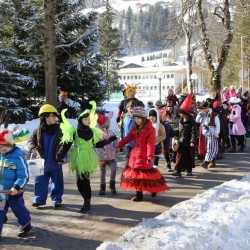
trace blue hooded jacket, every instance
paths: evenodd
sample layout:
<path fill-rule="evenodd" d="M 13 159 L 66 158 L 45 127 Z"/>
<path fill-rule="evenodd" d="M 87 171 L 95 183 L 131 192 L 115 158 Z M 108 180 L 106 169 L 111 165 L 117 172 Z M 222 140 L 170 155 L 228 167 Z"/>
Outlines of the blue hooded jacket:
<path fill-rule="evenodd" d="M 24 189 L 25 186 L 29 179 L 28 165 L 26 160 L 24 158 L 22 150 L 18 147 L 14 145 L 13 149 L 7 153 L 5 154 L 0 154 L 0 160 L 2 175 L 2 181 L 3 189 L 5 190 L 9 190 L 13 187 L 17 190 Z M 11 199 L 18 198 L 22 196 L 22 193 L 21 193 L 14 196 L 9 195 L 5 195 L 6 200 L 7 199 Z"/>

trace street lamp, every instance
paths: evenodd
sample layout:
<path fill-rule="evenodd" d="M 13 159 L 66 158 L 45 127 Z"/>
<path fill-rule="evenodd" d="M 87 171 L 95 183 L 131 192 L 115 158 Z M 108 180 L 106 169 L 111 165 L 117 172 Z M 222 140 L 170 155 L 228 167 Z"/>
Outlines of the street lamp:
<path fill-rule="evenodd" d="M 163 72 L 158 72 L 156 75 L 159 80 L 159 99 L 161 102 L 161 79 L 162 79 L 164 75 L 163 76 Z"/>
<path fill-rule="evenodd" d="M 198 78 L 197 74 L 193 73 L 191 75 L 191 93 L 194 93 L 195 91 L 195 82 Z"/>

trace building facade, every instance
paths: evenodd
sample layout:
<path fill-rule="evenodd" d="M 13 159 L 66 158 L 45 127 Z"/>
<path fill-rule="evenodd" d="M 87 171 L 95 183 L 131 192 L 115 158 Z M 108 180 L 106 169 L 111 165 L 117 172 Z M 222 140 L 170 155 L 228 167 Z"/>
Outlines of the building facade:
<path fill-rule="evenodd" d="M 137 88 L 137 95 L 139 96 L 155 97 L 159 96 L 159 99 L 163 100 L 167 94 L 168 90 L 171 89 L 177 94 L 188 93 L 187 83 L 187 79 L 186 66 L 184 65 L 173 66 L 151 67 L 144 67 L 132 63 L 127 65 L 120 69 L 118 73 L 119 77 L 120 84 L 124 85 L 124 87 L 130 85 L 135 85 Z M 193 73 L 196 73 L 197 77 L 197 80 L 193 81 L 193 88 L 195 93 L 202 93 L 202 74 L 197 66 L 193 68 Z"/>

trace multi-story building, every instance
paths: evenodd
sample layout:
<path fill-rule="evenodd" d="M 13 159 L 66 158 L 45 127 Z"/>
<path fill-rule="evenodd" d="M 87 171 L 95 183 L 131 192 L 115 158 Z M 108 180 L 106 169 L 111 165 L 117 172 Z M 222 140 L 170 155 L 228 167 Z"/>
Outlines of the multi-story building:
<path fill-rule="evenodd" d="M 132 63 L 130 63 L 120 69 L 118 73 L 120 80 L 120 84 L 125 85 L 135 85 L 137 88 L 137 96 L 143 96 L 154 97 L 159 96 L 159 99 L 164 99 L 169 89 L 173 89 L 176 94 L 182 94 L 188 92 L 187 85 L 187 80 L 186 66 L 184 65 L 169 66 L 153 67 L 145 67 Z M 202 74 L 201 68 L 195 66 L 193 68 L 193 72 L 197 78 L 193 80 L 193 88 L 195 93 L 203 93 Z"/>

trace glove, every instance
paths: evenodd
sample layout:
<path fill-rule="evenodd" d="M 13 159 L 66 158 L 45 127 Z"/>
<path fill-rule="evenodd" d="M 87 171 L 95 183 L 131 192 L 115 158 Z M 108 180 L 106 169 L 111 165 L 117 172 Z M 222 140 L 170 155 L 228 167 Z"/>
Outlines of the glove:
<path fill-rule="evenodd" d="M 109 139 L 111 142 L 117 140 L 117 136 L 116 135 L 112 135 Z"/>
<path fill-rule="evenodd" d="M 60 164 L 60 165 L 64 163 L 63 157 L 59 154 L 57 154 L 55 159 L 58 164 Z"/>
<path fill-rule="evenodd" d="M 120 121 L 120 117 L 117 117 L 116 120 L 117 123 L 121 122 Z"/>

